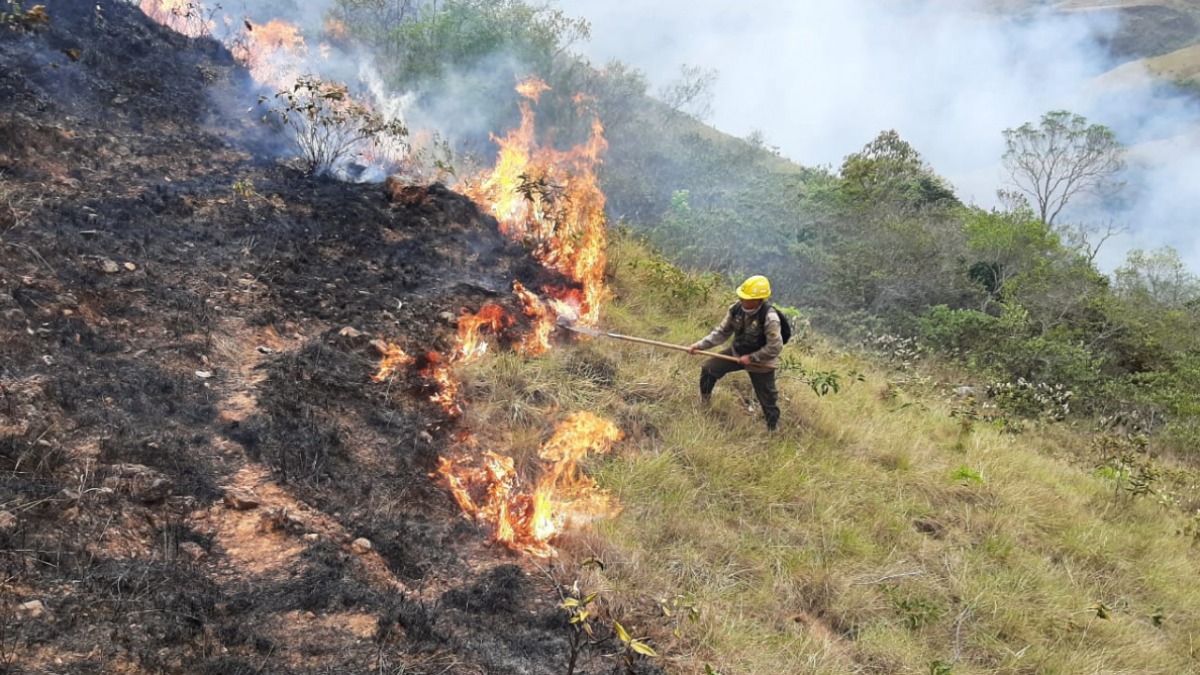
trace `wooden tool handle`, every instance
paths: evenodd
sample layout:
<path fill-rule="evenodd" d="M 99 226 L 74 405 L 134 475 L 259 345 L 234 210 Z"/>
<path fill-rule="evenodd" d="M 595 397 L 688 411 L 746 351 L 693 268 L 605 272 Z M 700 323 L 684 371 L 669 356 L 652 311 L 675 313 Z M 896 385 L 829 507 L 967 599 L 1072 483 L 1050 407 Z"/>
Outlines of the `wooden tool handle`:
<path fill-rule="evenodd" d="M 655 346 L 683 351 L 690 353 L 689 347 L 670 343 L 623 335 L 612 333 L 604 333 L 606 336 L 617 339 Z M 696 354 L 738 363 L 741 363 L 737 357 L 709 351 L 697 351 Z"/>

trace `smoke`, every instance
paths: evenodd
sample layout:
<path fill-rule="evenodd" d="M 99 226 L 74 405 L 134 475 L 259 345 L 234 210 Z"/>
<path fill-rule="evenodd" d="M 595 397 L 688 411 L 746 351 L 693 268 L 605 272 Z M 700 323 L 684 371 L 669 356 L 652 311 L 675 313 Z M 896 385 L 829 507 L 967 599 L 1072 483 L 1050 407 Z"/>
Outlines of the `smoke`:
<path fill-rule="evenodd" d="M 1109 74 L 1113 64 L 1104 48 L 1121 28 L 1115 12 L 1038 12 L 1016 19 L 982 11 L 978 3 L 911 0 L 761 0 L 748 6 L 702 0 L 662 0 L 658 2 L 559 0 L 564 11 L 592 22 L 592 41 L 581 48 L 595 63 L 617 58 L 644 70 L 655 85 L 674 80 L 681 63 L 719 70 L 712 125 L 741 137 L 758 130 L 786 156 L 802 164 L 837 166 L 883 130 L 896 128 L 967 201 L 993 207 L 997 188 L 1012 189 L 999 161 L 1004 149 L 1002 130 L 1038 120 L 1048 110 L 1066 109 L 1112 128 L 1131 149 L 1126 191 L 1119 206 L 1080 205 L 1067 217 L 1079 221 L 1112 222 L 1130 230 L 1106 244 L 1097 262 L 1111 270 L 1130 248 L 1174 245 L 1194 269 L 1200 269 L 1200 248 L 1193 233 L 1200 230 L 1200 192 L 1194 187 L 1200 164 L 1200 112 L 1195 102 L 1176 95 L 1134 65 Z"/>
<path fill-rule="evenodd" d="M 351 96 L 388 120 L 397 120 L 411 131 L 403 149 L 395 144 L 374 147 L 368 158 L 356 157 L 331 168 L 339 179 L 362 182 L 383 180 L 390 172 L 410 173 L 417 180 L 441 179 L 453 153 L 459 164 L 473 165 L 479 157 L 496 152 L 490 136 L 520 122 L 513 86 L 530 71 L 511 55 L 497 53 L 480 59 L 470 67 L 442 72 L 433 84 L 418 91 L 392 91 L 385 82 L 378 56 L 337 30 L 330 21 L 338 4 L 335 0 L 191 0 L 149 0 L 151 5 L 173 7 L 183 12 L 186 26 L 207 26 L 214 38 L 230 47 L 235 55 L 253 52 L 258 68 L 251 67 L 257 79 L 245 82 L 236 102 L 217 100 L 218 108 L 229 114 L 264 95 L 268 103 L 249 112 L 267 117 L 275 92 L 289 88 L 298 77 L 314 76 L 327 82 L 347 84 Z M 428 4 L 419 0 L 410 3 L 380 4 L 366 8 L 391 21 L 422 11 Z M 278 156 L 294 155 L 296 150 L 281 138 L 250 138 L 257 152 Z M 303 40 L 303 50 L 271 48 L 288 46 L 296 35 Z"/>

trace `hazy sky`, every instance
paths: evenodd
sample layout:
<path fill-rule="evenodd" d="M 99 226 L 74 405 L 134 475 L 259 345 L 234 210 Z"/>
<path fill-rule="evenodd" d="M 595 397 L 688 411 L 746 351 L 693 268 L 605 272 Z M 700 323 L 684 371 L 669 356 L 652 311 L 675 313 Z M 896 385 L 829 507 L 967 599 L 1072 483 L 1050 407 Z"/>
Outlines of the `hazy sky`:
<path fill-rule="evenodd" d="M 1007 187 L 999 159 L 1003 151 L 1002 130 L 1039 119 L 1048 110 L 1067 109 L 1112 127 L 1130 145 L 1150 142 L 1133 154 L 1140 172 L 1132 210 L 1116 217 L 1133 230 L 1107 249 L 1100 264 L 1111 270 L 1128 248 L 1173 244 L 1197 272 L 1200 268 L 1200 133 L 1200 112 L 1194 104 L 1164 98 L 1137 71 L 1097 79 L 1111 67 L 1094 47 L 1092 36 L 1114 30 L 1111 21 L 1095 14 L 1045 15 L 1017 22 L 969 12 L 970 1 L 933 3 L 913 0 L 765 0 L 746 4 L 703 0 L 559 0 L 567 14 L 591 21 L 593 38 L 577 49 L 598 64 L 615 57 L 646 71 L 655 87 L 676 78 L 682 63 L 719 70 L 711 124 L 739 137 L 758 129 L 789 158 L 807 165 L 837 165 L 883 130 L 894 128 L 923 154 L 937 172 L 951 181 L 963 199 L 990 207 L 997 188 Z"/>

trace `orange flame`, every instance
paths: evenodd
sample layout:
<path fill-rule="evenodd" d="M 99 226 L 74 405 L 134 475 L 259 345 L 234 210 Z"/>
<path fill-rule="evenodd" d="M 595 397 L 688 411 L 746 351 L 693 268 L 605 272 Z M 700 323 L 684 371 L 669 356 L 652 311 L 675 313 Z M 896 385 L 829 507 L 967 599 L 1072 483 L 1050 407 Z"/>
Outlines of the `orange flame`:
<path fill-rule="evenodd" d="M 601 155 L 607 148 L 601 123 L 594 118 L 589 141 L 568 151 L 561 151 L 538 144 L 535 134 L 536 117 L 529 101 L 520 103 L 522 124 L 503 138 L 495 138 L 500 147 L 499 159 L 492 172 L 467 185 L 464 192 L 491 212 L 498 220 L 502 231 L 512 239 L 535 243 L 535 256 L 545 264 L 581 284 L 583 290 L 578 309 L 580 321 L 591 326 L 597 322 L 604 291 L 603 280 L 606 238 L 605 197 L 599 187 L 596 171 Z M 523 82 L 517 90 L 534 102 L 549 87 L 537 80 Z"/>
<path fill-rule="evenodd" d="M 441 355 L 436 352 L 429 352 L 427 355 L 428 365 L 420 371 L 421 376 L 435 383 L 438 388 L 437 392 L 431 396 L 430 400 L 440 405 L 450 417 L 456 418 L 462 415 L 463 410 L 458 399 L 459 383 L 452 375 L 449 364 L 444 361 Z"/>
<path fill-rule="evenodd" d="M 598 515 L 612 511 L 610 496 L 579 470 L 579 464 L 590 452 L 606 454 L 623 435 L 615 425 L 589 412 L 580 412 L 572 415 L 560 425 L 551 438 L 540 447 L 539 456 L 543 461 L 543 474 L 532 490 L 523 491 L 512 458 L 489 452 L 483 453 L 478 466 L 472 466 L 472 457 L 456 460 L 441 458 L 438 471 L 446 480 L 456 501 L 466 514 L 494 527 L 493 539 L 517 550 L 543 557 L 553 556 L 555 552 L 549 543 L 552 538 L 563 532 L 572 518 Z"/>
<path fill-rule="evenodd" d="M 189 37 L 202 37 L 210 35 L 215 25 L 209 16 L 203 2 L 199 0 L 140 0 L 139 5 L 143 12 L 155 21 Z"/>
<path fill-rule="evenodd" d="M 246 29 L 237 43 L 232 46 L 232 53 L 237 60 L 247 67 L 256 81 L 270 85 L 278 89 L 291 86 L 303 73 L 297 68 L 298 58 L 307 55 L 307 46 L 298 26 L 279 19 L 273 19 L 262 25 L 245 22 Z"/>
<path fill-rule="evenodd" d="M 521 354 L 533 356 L 547 352 L 551 347 L 550 338 L 556 326 L 556 319 L 552 309 L 535 294 L 529 291 L 518 281 L 513 281 L 514 292 L 522 304 L 524 313 L 533 320 L 533 329 L 523 340 L 518 349 Z"/>
<path fill-rule="evenodd" d="M 402 348 L 392 343 L 386 343 L 382 341 L 376 341 L 371 344 L 383 355 L 377 373 L 370 378 L 376 382 L 382 382 L 386 380 L 398 369 L 412 364 L 416 360 L 404 352 Z"/>
<path fill-rule="evenodd" d="M 514 321 L 501 306 L 489 303 L 480 309 L 477 314 L 464 313 L 458 320 L 458 345 L 456 351 L 456 361 L 469 362 L 478 358 L 487 352 L 488 343 L 481 338 L 481 331 L 486 328 L 494 334 L 512 325 Z"/>
<path fill-rule="evenodd" d="M 551 87 L 543 81 L 535 77 L 530 77 L 517 84 L 515 90 L 523 96 L 536 102 L 540 100 L 540 95 L 546 91 L 551 90 Z"/>

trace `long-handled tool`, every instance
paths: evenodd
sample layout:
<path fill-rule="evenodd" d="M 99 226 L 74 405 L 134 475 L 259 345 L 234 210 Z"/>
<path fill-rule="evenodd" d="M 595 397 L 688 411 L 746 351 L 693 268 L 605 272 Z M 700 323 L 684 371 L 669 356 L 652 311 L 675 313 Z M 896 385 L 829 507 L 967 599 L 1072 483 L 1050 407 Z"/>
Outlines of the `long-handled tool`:
<path fill-rule="evenodd" d="M 689 347 L 675 344 L 635 337 L 575 326 L 565 317 L 559 316 L 558 325 L 571 331 L 595 337 L 606 337 L 681 351 L 690 352 Z M 709 351 L 698 351 L 694 354 L 740 363 L 737 357 Z"/>

